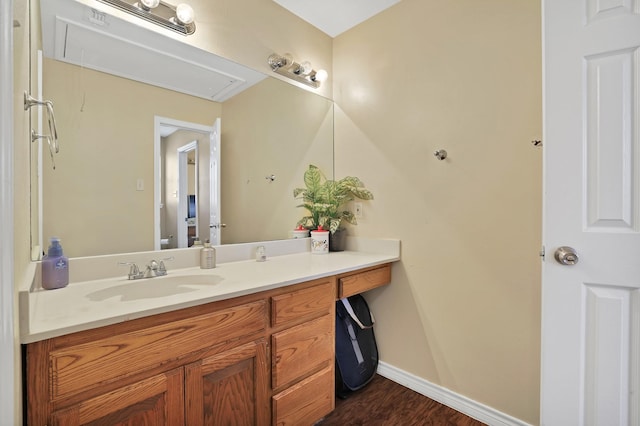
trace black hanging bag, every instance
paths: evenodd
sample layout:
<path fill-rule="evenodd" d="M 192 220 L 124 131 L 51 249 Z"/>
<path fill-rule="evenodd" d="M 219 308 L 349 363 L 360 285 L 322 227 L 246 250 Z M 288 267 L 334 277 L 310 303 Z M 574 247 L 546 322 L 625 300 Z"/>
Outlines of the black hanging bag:
<path fill-rule="evenodd" d="M 370 382 L 375 375 L 378 364 L 378 352 L 373 329 L 374 319 L 364 298 L 360 294 L 336 301 L 336 395 L 341 398 L 346 398 L 350 392 L 360 389 Z"/>

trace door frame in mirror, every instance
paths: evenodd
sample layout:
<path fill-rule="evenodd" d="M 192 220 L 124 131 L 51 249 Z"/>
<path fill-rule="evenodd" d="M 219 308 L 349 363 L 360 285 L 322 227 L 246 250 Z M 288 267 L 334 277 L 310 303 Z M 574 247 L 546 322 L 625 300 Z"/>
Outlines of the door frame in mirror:
<path fill-rule="evenodd" d="M 214 126 L 206 126 L 201 124 L 183 121 L 160 116 L 154 116 L 154 250 L 161 250 L 161 220 L 160 215 L 162 195 L 161 195 L 162 151 L 161 145 L 162 137 L 161 127 L 166 126 L 174 127 L 180 130 L 199 132 L 204 134 L 208 134 L 210 142 L 214 140 L 214 134 L 215 130 Z M 217 200 L 217 205 L 220 206 L 220 200 Z M 219 165 L 220 158 L 216 160 Z M 218 157 L 220 151 L 217 148 Z"/>

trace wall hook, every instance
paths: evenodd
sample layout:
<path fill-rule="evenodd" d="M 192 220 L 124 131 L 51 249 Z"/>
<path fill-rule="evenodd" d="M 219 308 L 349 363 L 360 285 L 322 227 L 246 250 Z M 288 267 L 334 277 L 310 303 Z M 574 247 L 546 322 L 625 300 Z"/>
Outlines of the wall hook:
<path fill-rule="evenodd" d="M 436 151 L 435 150 L 434 155 L 437 159 L 442 161 L 443 160 L 447 158 L 447 151 L 443 149 L 440 149 Z"/>
<path fill-rule="evenodd" d="M 31 129 L 31 141 L 32 143 L 40 139 L 43 139 L 47 141 L 51 158 L 52 166 L 55 171 L 56 167 L 54 157 L 54 152 L 58 153 L 59 151 L 57 146 L 52 145 L 52 139 L 50 135 L 45 135 L 39 134 L 33 129 Z"/>
<path fill-rule="evenodd" d="M 271 175 L 265 177 L 265 179 L 269 181 L 269 183 L 272 183 L 276 179 L 275 175 L 271 174 Z"/>
<path fill-rule="evenodd" d="M 24 109 L 25 111 L 29 110 L 32 106 L 45 106 L 47 111 L 50 135 L 57 144 L 58 135 L 57 134 L 57 130 L 53 108 L 53 102 L 49 100 L 40 101 L 34 98 L 25 91 L 24 94 Z"/>
<path fill-rule="evenodd" d="M 536 147 L 542 147 L 543 145 L 542 141 L 540 140 L 532 140 L 531 143 Z"/>

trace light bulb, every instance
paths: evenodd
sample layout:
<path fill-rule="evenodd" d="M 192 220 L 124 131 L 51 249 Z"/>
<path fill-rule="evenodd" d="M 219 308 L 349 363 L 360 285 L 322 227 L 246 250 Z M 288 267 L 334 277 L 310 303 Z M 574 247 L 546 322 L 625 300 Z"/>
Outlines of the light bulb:
<path fill-rule="evenodd" d="M 272 67 L 272 71 L 278 69 L 281 65 L 281 58 L 279 54 L 273 53 L 268 58 L 268 64 Z"/>
<path fill-rule="evenodd" d="M 176 18 L 178 22 L 184 25 L 188 25 L 194 22 L 194 11 L 192 7 L 185 3 L 181 3 L 176 6 Z"/>
<path fill-rule="evenodd" d="M 289 66 L 294 62 L 292 54 L 288 53 L 284 53 L 282 56 L 283 62 L 282 66 Z"/>
<path fill-rule="evenodd" d="M 283 55 L 279 55 L 273 52 L 268 58 L 268 62 L 272 69 L 274 71 L 282 67 L 289 66 L 293 62 L 293 58 L 290 54 L 286 53 Z"/>
<path fill-rule="evenodd" d="M 312 71 L 312 65 L 309 61 L 305 61 L 299 64 L 299 74 L 307 75 L 308 74 Z"/>
<path fill-rule="evenodd" d="M 149 10 L 155 8 L 159 5 L 160 1 L 161 0 L 140 0 L 140 4 L 143 9 L 148 11 Z"/>
<path fill-rule="evenodd" d="M 313 79 L 314 81 L 323 82 L 328 78 L 328 74 L 326 70 L 321 69 L 317 71 Z"/>

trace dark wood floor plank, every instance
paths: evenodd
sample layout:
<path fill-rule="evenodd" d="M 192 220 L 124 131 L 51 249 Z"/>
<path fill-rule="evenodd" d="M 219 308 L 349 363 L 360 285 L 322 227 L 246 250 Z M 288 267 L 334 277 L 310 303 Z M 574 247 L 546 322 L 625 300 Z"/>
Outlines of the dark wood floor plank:
<path fill-rule="evenodd" d="M 317 426 L 357 426 L 361 425 L 378 426 L 480 426 L 484 424 L 463 414 L 381 376 L 377 375 L 366 387 L 352 394 L 346 400 L 337 399 L 335 411 L 318 423 Z"/>

